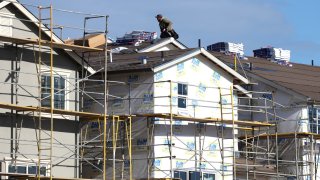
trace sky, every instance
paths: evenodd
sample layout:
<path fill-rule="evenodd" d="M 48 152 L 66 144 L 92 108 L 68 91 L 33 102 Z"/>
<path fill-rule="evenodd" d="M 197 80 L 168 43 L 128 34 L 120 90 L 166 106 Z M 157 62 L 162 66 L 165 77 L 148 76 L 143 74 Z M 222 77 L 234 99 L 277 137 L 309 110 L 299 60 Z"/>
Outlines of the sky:
<path fill-rule="evenodd" d="M 104 15 L 109 15 L 108 27 L 109 37 L 115 39 L 122 36 L 127 32 L 134 30 L 154 31 L 160 33 L 157 21 L 156 22 L 155 15 L 160 13 L 171 20 L 174 28 L 180 36 L 178 40 L 189 47 L 198 47 L 198 39 L 201 39 L 201 45 L 204 47 L 211 44 L 222 41 L 238 43 L 243 43 L 245 47 L 245 55 L 252 56 L 253 54 L 252 50 L 267 46 L 271 46 L 291 50 L 291 61 L 299 63 L 310 64 L 313 59 L 316 65 L 320 67 L 320 24 L 318 19 L 320 15 L 318 8 L 320 5 L 320 0 L 306 0 L 302 1 L 294 0 L 64 0 L 19 0 L 26 4 L 47 5 L 52 4 L 55 9 L 64 9 Z M 56 10 L 54 12 L 54 24 L 75 27 L 83 27 L 84 15 L 66 13 Z M 82 30 L 71 29 L 66 27 L 63 31 L 63 39 L 81 37 L 83 32 Z M 105 25 L 103 19 L 88 20 L 87 28 L 94 30 L 103 30 Z M 30 6 L 25 6 L 32 11 L 38 13 Z"/>

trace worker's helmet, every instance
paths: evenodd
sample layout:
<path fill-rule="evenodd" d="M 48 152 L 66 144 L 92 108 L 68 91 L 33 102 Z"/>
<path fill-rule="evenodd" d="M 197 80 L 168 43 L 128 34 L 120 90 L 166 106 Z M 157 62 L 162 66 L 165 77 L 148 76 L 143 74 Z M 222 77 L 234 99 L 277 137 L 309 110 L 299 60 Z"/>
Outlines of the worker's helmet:
<path fill-rule="evenodd" d="M 163 17 L 162 14 L 158 14 L 154 17 L 157 18 L 162 18 Z"/>

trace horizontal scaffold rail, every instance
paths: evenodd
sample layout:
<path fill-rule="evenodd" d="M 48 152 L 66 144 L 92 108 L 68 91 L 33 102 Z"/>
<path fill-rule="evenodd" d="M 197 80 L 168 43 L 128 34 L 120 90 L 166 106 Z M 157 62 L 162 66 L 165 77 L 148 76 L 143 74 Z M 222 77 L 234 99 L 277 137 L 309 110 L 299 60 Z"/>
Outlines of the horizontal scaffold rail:
<path fill-rule="evenodd" d="M 253 139 L 257 139 L 257 138 L 261 139 L 265 139 L 270 138 L 275 139 L 276 137 L 279 138 L 309 138 L 313 136 L 313 139 L 320 139 L 320 134 L 304 132 L 299 132 L 295 133 L 293 132 L 291 133 L 287 133 L 269 134 L 264 134 L 252 136 L 246 136 L 248 137 L 242 136 L 238 138 L 241 139 L 246 139 L 248 140 Z"/>
<path fill-rule="evenodd" d="M 56 42 L 52 42 L 52 46 L 53 48 L 64 49 L 74 50 L 81 51 L 104 51 L 104 49 L 98 48 L 94 48 L 90 47 L 82 46 L 77 45 L 60 43 Z M 12 37 L 0 36 L 0 41 L 9 42 L 17 44 L 35 44 L 35 45 L 39 44 L 39 40 L 37 39 L 25 39 Z M 51 42 L 47 40 L 41 40 L 41 44 L 44 46 L 51 46 Z"/>
<path fill-rule="evenodd" d="M 197 118 L 184 116 L 173 114 L 172 117 L 173 119 L 177 119 L 179 120 L 196 122 L 207 123 L 214 123 L 229 124 L 233 124 L 243 126 L 253 127 L 257 127 L 268 126 L 266 127 L 272 126 L 276 126 L 273 124 L 260 122 L 254 121 L 250 121 L 234 120 L 229 120 L 217 118 Z M 135 116 L 140 117 L 155 117 L 168 119 L 172 118 L 170 114 L 166 114 L 160 113 L 158 114 L 135 114 Z"/>
<path fill-rule="evenodd" d="M 8 176 L 15 179 L 38 179 L 40 178 L 35 175 L 29 174 L 13 173 L 8 173 L 0 172 L 0 176 Z M 93 180 L 95 179 L 90 179 L 74 178 L 66 178 L 52 177 L 53 180 Z M 50 179 L 48 180 L 52 179 L 48 176 L 46 178 L 45 176 L 41 176 L 40 179 Z"/>

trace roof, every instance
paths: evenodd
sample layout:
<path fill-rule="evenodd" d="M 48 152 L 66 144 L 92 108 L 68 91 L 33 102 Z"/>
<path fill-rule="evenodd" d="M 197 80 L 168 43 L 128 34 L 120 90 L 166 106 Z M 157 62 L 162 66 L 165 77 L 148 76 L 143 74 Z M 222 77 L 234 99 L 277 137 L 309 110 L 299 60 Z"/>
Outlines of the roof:
<path fill-rule="evenodd" d="M 154 52 L 142 53 L 120 54 L 112 54 L 112 61 L 110 64 L 110 56 L 108 62 L 108 72 L 132 71 L 137 70 L 148 70 L 156 72 L 188 59 L 195 56 L 200 55 L 204 56 L 210 60 L 215 64 L 227 72 L 238 80 L 244 82 L 242 83 L 248 84 L 249 82 L 248 80 L 228 66 L 202 48 L 200 49 L 189 49 L 177 50 Z M 93 67 L 97 70 L 101 69 L 102 64 L 100 57 L 96 55 L 95 57 L 91 57 L 90 64 Z M 141 63 L 142 59 L 148 59 L 146 64 Z"/>
<path fill-rule="evenodd" d="M 161 39 L 159 40 L 155 43 L 151 44 L 151 45 L 144 48 L 142 48 L 138 51 L 141 52 L 149 52 L 154 51 L 169 44 L 171 44 L 179 49 L 187 49 L 187 46 L 186 46 L 177 40 L 171 37 L 169 38 Z"/>
<path fill-rule="evenodd" d="M 306 99 L 310 98 L 310 100 L 320 102 L 320 66 L 312 66 L 303 64 L 295 63 L 291 63 L 292 67 L 284 65 L 280 65 L 263 58 L 251 57 L 247 57 L 248 60 L 241 60 L 242 64 L 246 70 L 248 74 L 254 75 L 269 81 L 269 85 L 273 84 L 278 87 L 280 87 L 288 92 L 292 92 L 295 94 L 302 96 Z M 233 67 L 234 61 L 234 57 L 218 52 L 209 52 L 214 56 L 227 63 L 228 65 Z M 252 63 L 252 69 L 251 71 L 246 63 Z"/>
<path fill-rule="evenodd" d="M 187 50 L 181 50 L 169 51 L 155 52 L 141 53 L 119 54 L 112 54 L 112 63 L 110 63 L 110 55 L 108 58 L 108 72 L 130 71 L 135 70 L 151 70 L 156 67 L 166 63 L 173 60 L 179 56 L 184 54 L 194 49 L 189 49 Z M 102 64 L 101 59 L 98 54 L 94 54 L 95 57 L 91 57 L 91 59 L 89 62 L 92 67 L 97 70 L 101 68 Z M 143 58 L 146 57 L 147 59 L 147 63 L 142 65 L 141 60 Z"/>
<path fill-rule="evenodd" d="M 6 1 L 2 1 L 0 4 L 0 8 L 2 8 L 10 4 L 11 4 L 15 7 L 23 14 L 29 19 L 38 27 L 39 27 L 39 22 L 38 18 L 34 15 L 25 7 L 16 0 L 11 0 L 11 2 Z M 65 49 L 66 53 L 79 64 L 82 65 L 82 60 L 76 53 L 71 50 L 67 49 Z M 43 33 L 50 37 L 50 31 L 46 26 L 42 24 L 42 29 Z M 59 43 L 64 43 L 54 32 L 53 35 L 53 41 Z M 94 73 L 95 71 L 86 63 L 85 62 L 84 68 L 90 73 Z"/>

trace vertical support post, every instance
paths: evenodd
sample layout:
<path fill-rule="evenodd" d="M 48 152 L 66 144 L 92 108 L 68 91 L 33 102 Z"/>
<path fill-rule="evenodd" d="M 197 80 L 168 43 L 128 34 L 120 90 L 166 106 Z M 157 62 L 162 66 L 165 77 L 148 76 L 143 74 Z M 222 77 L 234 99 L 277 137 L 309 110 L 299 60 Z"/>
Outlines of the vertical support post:
<path fill-rule="evenodd" d="M 309 158 L 310 164 L 310 179 L 313 180 L 315 179 L 315 172 L 314 174 L 315 170 L 314 172 L 315 168 L 314 155 L 314 136 L 312 135 L 310 135 L 310 159 Z"/>
<path fill-rule="evenodd" d="M 278 139 L 278 123 L 276 113 L 276 109 L 275 109 L 276 107 L 274 101 L 274 91 L 272 91 L 272 100 L 273 116 L 273 121 L 277 123 L 274 124 L 276 124 L 275 129 L 276 150 L 276 175 L 276 179 L 279 180 L 279 154 Z"/>
<path fill-rule="evenodd" d="M 115 135 L 116 137 L 115 132 L 115 117 L 113 114 L 112 119 L 112 145 L 113 143 L 112 150 L 113 154 L 112 158 L 113 156 L 112 163 L 113 164 L 112 167 L 113 165 L 112 170 L 112 176 L 113 178 L 111 179 L 115 180 L 115 158 L 116 144 Z"/>
<path fill-rule="evenodd" d="M 52 18 L 53 14 L 52 5 L 50 5 L 50 76 L 51 80 L 50 87 L 50 102 L 51 100 L 50 107 L 50 180 L 52 180 L 52 172 L 53 165 L 52 167 L 53 145 L 53 126 L 54 120 L 53 116 L 54 104 L 54 85 L 53 66 L 53 16 Z"/>
<path fill-rule="evenodd" d="M 270 127 L 267 127 L 267 136 L 268 134 L 267 139 L 267 162 L 269 166 L 270 164 L 270 136 L 269 138 L 270 131 Z M 267 100 L 268 99 L 264 98 L 265 112 L 265 116 L 267 124 L 269 122 L 268 117 L 268 113 Z"/>
<path fill-rule="evenodd" d="M 41 133 L 42 115 L 41 111 L 42 109 L 42 105 L 41 101 L 42 97 L 41 98 L 42 91 L 41 78 L 41 62 L 42 64 L 41 55 L 41 49 L 42 29 L 42 25 L 41 6 L 38 7 L 39 17 L 39 28 L 38 35 L 39 39 L 38 44 L 38 51 L 39 49 L 38 56 L 38 84 L 39 82 L 38 91 L 38 99 L 39 97 L 38 104 L 39 110 L 38 115 L 39 119 L 38 128 L 38 138 L 37 142 L 38 146 L 38 164 L 37 179 L 40 180 L 41 178 L 40 170 L 41 166 L 41 142 Z"/>
<path fill-rule="evenodd" d="M 297 136 L 297 132 L 296 130 L 294 135 L 295 137 L 294 136 L 295 140 L 294 138 L 295 146 L 295 161 L 296 175 L 296 179 L 299 180 L 299 174 L 298 159 L 299 161 L 298 156 L 298 144 L 297 140 L 298 142 Z"/>
<path fill-rule="evenodd" d="M 234 54 L 234 70 L 237 71 L 237 56 L 238 55 Z"/>
<path fill-rule="evenodd" d="M 278 139 L 278 131 L 276 131 L 275 135 L 276 143 L 275 141 L 276 145 L 276 179 L 279 180 L 279 154 Z"/>
<path fill-rule="evenodd" d="M 172 141 L 173 137 L 172 139 L 173 133 L 173 117 L 172 96 L 173 98 L 172 94 L 173 92 L 172 88 L 173 88 L 172 82 L 170 79 L 170 142 L 169 146 L 170 145 L 169 149 L 170 153 L 170 178 L 173 178 L 173 162 L 172 157 L 173 159 L 172 152 L 172 143 L 173 145 Z"/>
<path fill-rule="evenodd" d="M 235 126 L 235 122 L 234 115 L 235 117 L 234 110 L 234 105 L 233 90 L 233 86 L 230 86 L 230 91 L 231 101 L 232 121 L 233 143 L 233 149 L 232 147 L 233 151 L 233 179 L 237 179 L 236 172 L 237 172 L 236 169 L 236 157 L 235 148 L 237 144 L 236 143 Z"/>
<path fill-rule="evenodd" d="M 107 132 L 107 127 L 106 129 L 107 123 L 107 108 L 108 104 L 107 103 L 108 92 L 107 71 L 107 56 L 108 58 L 107 49 L 107 42 L 108 36 L 107 38 L 108 28 L 108 16 L 105 16 L 105 24 L 106 22 L 105 29 L 105 56 L 104 73 L 104 119 L 103 144 L 103 180 L 106 180 L 106 159 L 107 157 L 106 152 L 107 154 L 106 150 Z"/>
<path fill-rule="evenodd" d="M 80 165 L 79 161 L 80 153 L 80 149 L 79 145 L 80 141 L 79 141 L 81 136 L 80 135 L 80 121 L 79 116 L 75 116 L 75 136 L 75 157 L 74 164 L 75 162 L 74 176 L 75 178 L 79 178 L 80 172 Z M 75 91 L 75 109 L 73 110 L 78 111 L 79 111 L 79 104 L 78 106 L 79 100 L 79 81 L 78 83 L 79 77 L 79 73 L 80 72 L 76 71 L 75 80 L 75 86 L 76 84 Z"/>
<path fill-rule="evenodd" d="M 224 153 L 225 149 L 224 148 L 224 125 L 225 124 L 221 123 L 221 146 L 222 146 L 220 150 L 221 154 L 222 166 L 221 170 L 222 172 L 222 180 L 226 179 L 225 178 L 225 174 L 224 169 L 225 166 L 224 155 L 225 157 Z M 219 91 L 220 103 L 219 101 L 220 105 L 221 121 L 223 121 L 224 120 L 223 115 L 223 109 L 222 96 L 222 92 L 221 87 L 219 87 Z M 220 138 L 219 136 L 218 138 Z"/>
<path fill-rule="evenodd" d="M 247 151 L 248 147 L 247 149 L 248 143 L 247 131 L 245 131 L 245 154 L 246 168 L 246 180 L 249 180 L 249 173 L 248 158 L 248 149 Z"/>
<path fill-rule="evenodd" d="M 132 158 L 132 118 L 130 115 L 129 120 L 129 161 L 130 175 L 130 179 L 128 180 L 132 180 L 133 178 L 133 173 Z"/>
<path fill-rule="evenodd" d="M 151 150 L 150 145 L 151 145 L 150 138 L 151 137 L 150 132 L 150 118 L 148 117 L 146 118 L 147 122 L 147 155 L 148 153 L 147 160 L 147 180 L 151 179 L 150 178 L 150 150 L 151 152 L 150 148 Z"/>

